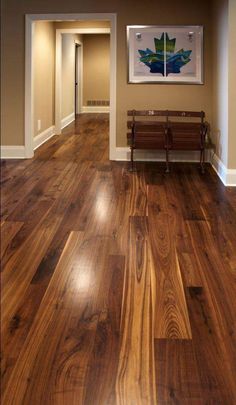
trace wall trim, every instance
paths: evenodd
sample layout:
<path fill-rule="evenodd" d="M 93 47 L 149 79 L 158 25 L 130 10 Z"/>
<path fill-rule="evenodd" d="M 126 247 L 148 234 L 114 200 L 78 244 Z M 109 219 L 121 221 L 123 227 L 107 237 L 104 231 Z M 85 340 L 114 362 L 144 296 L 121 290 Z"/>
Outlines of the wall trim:
<path fill-rule="evenodd" d="M 165 152 L 157 150 L 156 151 L 150 150 L 135 150 L 134 153 L 134 160 L 141 161 L 161 161 L 159 162 L 165 161 Z M 199 162 L 199 158 L 200 152 L 196 151 L 170 151 L 170 161 L 175 162 Z M 130 147 L 116 147 L 116 156 L 114 160 L 121 161 L 130 161 Z M 210 162 L 210 151 L 206 150 L 205 157 L 206 162 Z"/>
<path fill-rule="evenodd" d="M 23 146 L 17 146 L 13 145 L 15 146 L 1 146 L 1 159 L 24 159 L 26 158 L 26 154 L 25 147 Z"/>
<path fill-rule="evenodd" d="M 110 107 L 108 106 L 83 106 L 82 109 L 82 113 L 109 113 L 110 111 Z"/>
<path fill-rule="evenodd" d="M 55 126 L 52 126 L 48 128 L 34 137 L 33 141 L 34 145 L 34 150 L 36 149 L 51 138 L 51 137 L 55 135 Z"/>
<path fill-rule="evenodd" d="M 213 168 L 222 182 L 225 186 L 236 186 L 236 169 L 227 169 L 226 167 L 221 160 L 216 154 L 214 154 L 211 159 L 211 163 Z"/>
<path fill-rule="evenodd" d="M 207 149 L 205 152 L 205 161 L 210 163 L 220 179 L 225 186 L 236 186 L 236 169 L 227 169 L 221 160 L 213 153 L 211 149 Z M 165 151 L 137 150 L 134 153 L 134 160 L 141 161 L 161 161 L 159 162 L 165 161 Z M 199 151 L 171 151 L 170 154 L 170 161 L 175 162 L 199 162 Z M 130 147 L 117 147 L 114 160 L 121 161 L 130 161 Z"/>
<path fill-rule="evenodd" d="M 109 34 L 110 32 L 110 28 L 84 28 L 80 27 L 82 28 L 67 28 L 61 29 L 63 28 L 57 28 L 56 30 L 63 34 L 72 34 L 76 33 L 81 34 Z"/>
<path fill-rule="evenodd" d="M 65 117 L 61 120 L 61 129 L 65 128 L 67 126 L 75 120 L 75 114 L 74 112 L 69 115 Z"/>

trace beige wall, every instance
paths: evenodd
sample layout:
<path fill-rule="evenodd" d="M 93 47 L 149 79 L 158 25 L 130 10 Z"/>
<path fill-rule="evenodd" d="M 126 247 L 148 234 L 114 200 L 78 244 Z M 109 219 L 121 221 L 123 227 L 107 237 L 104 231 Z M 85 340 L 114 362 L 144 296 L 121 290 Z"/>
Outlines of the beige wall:
<path fill-rule="evenodd" d="M 22 145 L 24 141 L 24 13 L 62 13 L 117 12 L 117 131 L 117 146 L 126 145 L 126 111 L 130 108 L 156 108 L 205 109 L 207 118 L 211 122 L 211 36 L 210 3 L 206 0 L 184 0 L 164 2 L 160 0 L 151 0 L 144 6 L 143 2 L 126 2 L 119 0 L 112 2 L 108 0 L 89 0 L 85 2 L 81 0 L 58 0 L 56 4 L 49 2 L 42 3 L 41 0 L 26 0 L 22 2 L 14 0 L 5 0 L 3 6 L 3 16 L 4 20 L 3 29 L 4 44 L 3 55 L 4 67 L 3 94 L 5 99 L 4 112 L 4 144 Z M 127 24 L 205 24 L 205 85 L 145 85 L 127 84 L 127 63 L 126 28 Z M 11 50 L 17 48 L 13 56 Z"/>
<path fill-rule="evenodd" d="M 235 125 L 232 98 L 234 98 L 234 64 L 235 52 L 228 56 L 229 69 L 228 76 L 229 85 L 228 100 L 230 102 L 228 123 L 224 118 L 224 106 L 227 107 L 225 80 L 223 75 L 227 76 L 227 62 L 223 61 L 223 65 L 216 69 L 215 61 L 219 64 L 219 57 L 222 64 L 222 53 L 227 58 L 227 29 L 225 25 L 228 15 L 226 11 L 221 16 L 218 12 L 212 21 L 211 8 L 211 0 L 172 0 L 165 2 L 158 0 L 151 0 L 144 6 L 144 2 L 130 2 L 103 0 L 99 1 L 91 0 L 84 1 L 80 0 L 57 1 L 57 7 L 50 2 L 44 3 L 39 0 L 21 2 L 14 0 L 4 0 L 2 7 L 2 35 L 3 39 L 2 52 L 2 95 L 3 99 L 2 112 L 3 145 L 24 145 L 24 14 L 29 13 L 90 13 L 117 12 L 117 146 L 126 146 L 126 111 L 130 108 L 166 108 L 189 109 L 204 109 L 208 120 L 211 124 L 216 141 L 218 154 L 226 166 L 235 167 Z M 127 84 L 127 67 L 126 26 L 131 24 L 182 25 L 204 25 L 204 72 L 205 80 L 204 85 L 149 85 Z M 230 13 L 229 28 L 230 37 L 229 44 L 235 49 L 235 36 L 231 37 L 235 32 L 235 16 L 235 0 L 228 0 Z M 214 52 L 213 45 L 216 40 L 224 46 L 221 50 L 221 59 L 218 52 L 212 60 Z M 216 37 L 211 33 L 216 23 L 218 28 Z M 218 0 L 218 7 L 224 7 L 224 0 Z M 217 129 L 223 134 L 218 141 Z M 227 135 L 227 124 L 229 128 L 229 135 Z"/>
<path fill-rule="evenodd" d="M 228 131 L 229 129 L 228 138 L 228 169 L 236 169 L 236 0 L 229 0 L 229 54 L 229 93 L 228 98 L 229 114 Z"/>
<path fill-rule="evenodd" d="M 118 41 L 117 66 L 118 71 L 117 84 L 118 82 L 117 91 L 118 109 L 117 114 L 118 146 L 122 146 L 126 145 L 126 113 L 128 109 L 162 109 L 195 110 L 205 110 L 207 119 L 210 123 L 212 118 L 211 95 L 212 88 L 211 67 L 211 22 L 210 13 L 211 11 L 209 2 L 205 0 L 181 0 L 175 1 L 173 0 L 168 2 L 158 1 L 149 3 L 144 6 L 143 2 L 132 3 L 126 1 L 124 10 L 119 17 L 118 30 L 117 35 L 119 39 Z M 137 84 L 127 84 L 127 56 L 125 26 L 130 24 L 163 25 L 204 25 L 204 85 L 191 85 Z"/>
<path fill-rule="evenodd" d="M 110 96 L 109 97 L 110 67 L 110 35 L 104 34 L 87 34 L 83 36 L 83 105 L 86 106 L 88 100 L 109 100 Z"/>
<path fill-rule="evenodd" d="M 34 29 L 34 77 L 34 137 L 55 124 L 55 29 L 61 27 L 54 23 L 50 22 L 36 22 Z M 62 119 L 73 113 L 75 100 L 74 101 L 75 61 L 75 40 L 83 40 L 81 35 L 62 34 Z M 38 129 L 38 120 L 41 120 L 41 129 Z M 72 28 L 69 22 L 68 28 Z"/>
<path fill-rule="evenodd" d="M 216 0 L 213 9 L 213 35 L 214 41 L 212 41 L 213 50 L 212 57 L 213 88 L 212 100 L 213 110 L 212 135 L 213 140 L 216 145 L 216 153 L 226 167 L 228 160 L 228 0 Z"/>
<path fill-rule="evenodd" d="M 34 41 L 34 84 L 33 82 L 34 90 L 34 136 L 47 129 L 55 124 L 55 109 L 54 105 L 55 101 L 55 47 L 55 39 L 54 24 L 50 22 L 35 22 Z M 41 120 L 41 129 L 38 131 L 38 120 Z"/>
<path fill-rule="evenodd" d="M 212 132 L 214 141 L 216 145 L 216 154 L 223 163 L 229 169 L 236 169 L 236 115 L 236 81 L 235 77 L 236 61 L 236 0 L 215 0 L 213 4 L 213 64 L 212 62 L 213 70 L 213 128 Z"/>

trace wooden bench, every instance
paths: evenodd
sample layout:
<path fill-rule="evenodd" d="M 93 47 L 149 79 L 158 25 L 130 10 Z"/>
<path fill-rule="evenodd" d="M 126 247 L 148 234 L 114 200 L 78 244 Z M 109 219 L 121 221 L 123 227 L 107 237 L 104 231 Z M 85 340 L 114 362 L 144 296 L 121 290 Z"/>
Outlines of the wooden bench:
<path fill-rule="evenodd" d="M 134 163 L 134 149 L 159 150 L 164 150 L 166 157 L 166 172 L 169 172 L 169 152 L 173 150 L 200 150 L 200 164 L 202 173 L 204 173 L 204 163 L 205 139 L 208 127 L 207 123 L 204 121 L 205 117 L 205 113 L 203 111 L 199 112 L 185 111 L 155 110 L 145 110 L 139 111 L 135 110 L 131 110 L 126 114 L 133 119 L 127 121 L 127 126 L 130 131 L 127 135 L 131 151 L 131 168 L 133 171 Z"/>

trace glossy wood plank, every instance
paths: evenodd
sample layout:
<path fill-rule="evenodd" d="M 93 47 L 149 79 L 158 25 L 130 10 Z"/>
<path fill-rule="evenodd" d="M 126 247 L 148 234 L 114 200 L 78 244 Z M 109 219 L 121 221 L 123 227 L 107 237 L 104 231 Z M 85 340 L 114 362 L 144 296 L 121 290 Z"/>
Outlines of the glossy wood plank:
<path fill-rule="evenodd" d="M 224 318 L 227 323 L 230 330 L 236 319 L 236 304 L 233 298 L 235 297 L 236 289 L 236 285 L 234 275 L 227 271 L 227 264 L 223 261 L 221 256 L 217 249 L 208 223 L 199 221 L 195 222 L 189 221 L 187 224 L 190 230 L 195 252 L 201 266 L 201 276 L 204 282 L 204 286 L 207 290 L 208 295 L 214 297 L 215 295 L 216 302 L 211 305 L 215 305 L 215 312 L 223 310 L 223 307 L 227 308 L 227 316 Z M 204 269 L 208 269 L 208 271 L 204 271 Z"/>
<path fill-rule="evenodd" d="M 2 187 L 2 201 L 1 218 L 6 218 L 7 216 L 26 194 L 30 193 L 33 188 L 38 181 L 38 176 L 37 178 L 38 170 L 43 166 L 43 162 L 39 161 L 33 161 L 31 165 L 21 172 L 19 169 L 19 173 L 13 177 L 10 181 L 5 184 L 5 187 Z"/>
<path fill-rule="evenodd" d="M 31 282 L 19 303 L 14 315 L 11 319 L 9 325 L 2 338 L 2 356 L 1 379 L 1 386 L 3 392 L 5 389 L 13 369 L 15 366 L 18 359 L 38 310 L 41 302 L 46 290 L 51 277 L 51 274 L 47 271 L 43 276 L 40 284 Z"/>
<path fill-rule="evenodd" d="M 202 282 L 200 266 L 197 256 L 193 253 L 178 252 L 177 255 L 182 277 L 184 287 L 200 287 L 202 286 Z"/>
<path fill-rule="evenodd" d="M 234 331 L 236 323 L 236 308 L 234 298 L 236 294 L 236 287 L 233 275 L 227 271 L 227 267 L 218 252 L 214 243 L 214 239 L 211 233 L 209 226 L 206 222 L 200 222 L 194 223 L 188 222 L 195 250 L 200 262 L 202 271 L 201 275 L 203 282 L 204 291 L 203 298 L 207 303 L 214 327 L 215 333 L 215 346 L 218 346 L 220 358 L 225 370 L 224 375 L 228 382 L 227 387 L 232 396 L 236 391 L 236 382 L 234 377 L 236 370 L 236 341 Z M 224 379 L 220 372 L 220 380 Z M 198 299 L 202 302 L 200 293 Z"/>
<path fill-rule="evenodd" d="M 1 260 L 3 256 L 11 241 L 21 228 L 23 226 L 23 222 L 8 221 L 1 223 L 1 243 L 0 258 Z"/>
<path fill-rule="evenodd" d="M 51 362 L 55 355 L 55 351 L 61 338 L 61 333 L 65 326 L 70 311 L 66 310 L 66 300 L 62 300 L 65 292 L 65 286 L 69 276 L 72 283 L 68 289 L 68 299 L 76 290 L 76 284 L 74 283 L 73 264 L 76 257 L 76 248 L 81 243 L 83 235 L 79 233 L 72 233 L 68 241 L 56 270 L 50 284 L 25 343 L 25 350 L 23 350 L 14 369 L 6 389 L 4 399 L 8 403 L 14 403 L 19 404 L 25 401 L 29 403 L 33 400 L 35 404 L 41 404 L 45 394 L 48 402 L 49 400 L 45 391 L 50 387 L 45 387 L 45 382 L 49 377 L 51 371 L 52 364 Z M 35 366 L 38 363 L 44 364 L 43 368 Z M 35 384 L 37 380 L 37 388 L 35 391 Z M 34 383 L 30 384 L 31 380 Z"/>
<path fill-rule="evenodd" d="M 99 298 L 101 309 L 101 313 L 99 317 L 92 356 L 88 368 L 88 375 L 86 381 L 87 388 L 84 403 L 88 405 L 92 404 L 96 405 L 103 404 L 112 405 L 116 403 L 116 396 L 115 389 L 116 377 L 118 366 L 120 342 L 120 321 L 123 287 L 124 270 L 125 260 L 124 256 L 109 256 L 107 265 L 104 270 L 104 279 L 99 292 Z"/>
<path fill-rule="evenodd" d="M 187 186 L 187 180 L 186 182 L 187 175 L 184 174 L 183 176 L 179 176 L 175 175 L 176 185 L 176 190 L 178 194 L 178 199 L 183 215 L 184 220 L 205 220 L 204 215 L 198 201 L 195 197 L 191 191 Z"/>
<path fill-rule="evenodd" d="M 153 345 L 153 323 L 151 285 L 151 273 L 154 271 L 148 238 L 147 221 L 145 217 L 131 217 L 129 230 L 130 234 L 130 238 L 125 281 L 123 306 L 122 311 L 122 337 L 120 354 L 116 386 L 117 394 L 117 404 L 156 404 L 155 385 L 154 360 Z"/>
<path fill-rule="evenodd" d="M 54 222 L 51 227 L 37 230 L 21 247 L 18 252 L 15 253 L 8 262 L 4 270 L 2 277 L 2 283 L 4 286 L 1 303 L 2 307 L 2 334 L 8 328 L 12 318 L 13 317 L 18 306 L 21 298 L 29 284 L 36 269 L 45 253 L 47 248 L 51 241 L 58 227 L 60 219 L 54 219 Z"/>
<path fill-rule="evenodd" d="M 146 190 L 145 177 L 143 171 L 136 171 L 138 172 L 130 173 L 130 206 L 129 210 L 130 216 L 146 216 L 147 214 L 147 195 Z"/>
<path fill-rule="evenodd" d="M 182 404 L 234 403 L 236 365 L 235 346 L 235 269 L 236 217 L 235 211 L 236 189 L 225 189 L 208 164 L 204 176 L 200 175 L 196 164 L 172 163 L 170 173 L 165 175 L 163 162 L 136 162 L 136 172 L 130 174 L 128 162 L 112 162 L 108 160 L 108 116 L 104 114 L 83 114 L 50 141 L 38 148 L 32 160 L 2 161 L 2 201 L 4 248 L 2 263 L 4 327 L 2 331 L 2 393 L 6 404 L 101 404 Z M 155 339 L 155 324 L 158 329 L 158 338 Z"/>
<path fill-rule="evenodd" d="M 155 353 L 156 375 L 157 396 L 159 404 L 177 404 L 190 405 L 188 404 L 198 405 L 205 404 L 198 372 L 198 366 L 193 346 L 192 341 L 188 340 L 179 340 L 157 339 L 155 342 Z"/>
<path fill-rule="evenodd" d="M 155 338 L 184 339 L 191 339 L 191 331 L 185 298 L 182 279 L 177 255 L 171 236 L 171 225 L 167 216 L 162 217 L 155 223 L 156 230 L 155 235 L 150 232 L 151 245 L 155 262 L 156 276 L 156 290 L 155 313 Z"/>
<path fill-rule="evenodd" d="M 198 367 L 204 399 L 204 403 L 216 403 L 221 405 L 226 404 L 232 404 L 236 401 L 235 380 L 234 375 L 229 369 L 229 362 L 222 346 L 222 341 L 217 331 L 218 326 L 213 311 L 210 307 L 205 293 L 203 288 L 198 288 L 192 287 L 188 289 L 187 299 L 193 336 L 193 343 L 196 354 L 196 358 L 198 363 Z"/>
<path fill-rule="evenodd" d="M 153 196 L 158 193 L 152 189 L 158 186 L 150 186 L 148 190 L 148 221 L 151 246 L 153 256 L 155 264 L 155 289 L 154 293 L 155 297 L 155 308 L 154 312 L 155 320 L 155 338 L 186 339 L 191 339 L 191 331 L 184 293 L 183 285 L 175 244 L 175 239 L 174 232 L 176 227 L 167 211 L 165 190 L 162 187 L 162 192 L 158 191 L 163 196 L 159 198 L 157 206 L 153 201 Z"/>

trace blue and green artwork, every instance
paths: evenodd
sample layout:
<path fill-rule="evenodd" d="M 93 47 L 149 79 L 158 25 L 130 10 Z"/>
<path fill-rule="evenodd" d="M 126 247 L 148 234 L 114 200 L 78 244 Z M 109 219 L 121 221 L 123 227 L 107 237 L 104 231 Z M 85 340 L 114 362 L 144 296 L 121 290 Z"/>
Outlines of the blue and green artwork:
<path fill-rule="evenodd" d="M 176 38 L 170 39 L 167 33 L 162 32 L 160 39 L 154 37 L 155 52 L 148 48 L 145 50 L 138 50 L 140 57 L 140 61 L 150 68 L 150 73 L 159 73 L 168 76 L 171 72 L 176 74 L 181 73 L 181 68 L 191 61 L 190 57 L 192 50 L 187 50 L 181 49 L 175 52 L 175 48 Z M 165 69 L 165 64 L 166 66 L 166 72 Z"/>

